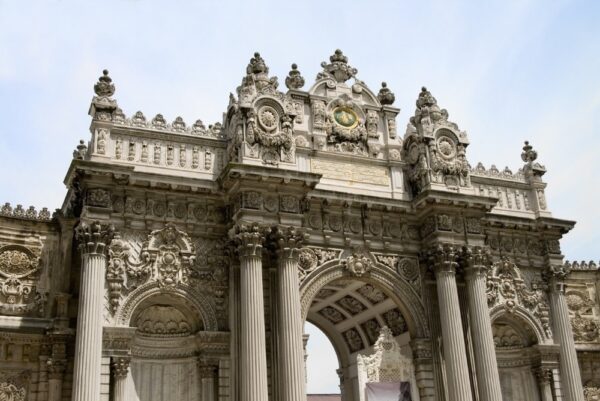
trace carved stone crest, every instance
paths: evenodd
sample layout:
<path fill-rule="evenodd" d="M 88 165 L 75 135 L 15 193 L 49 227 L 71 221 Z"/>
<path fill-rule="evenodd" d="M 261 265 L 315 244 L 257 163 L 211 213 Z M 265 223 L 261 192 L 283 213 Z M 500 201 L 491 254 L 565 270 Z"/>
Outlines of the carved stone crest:
<path fill-rule="evenodd" d="M 373 262 L 369 256 L 365 251 L 361 250 L 356 250 L 352 255 L 347 258 L 342 262 L 345 268 L 353 275 L 357 277 L 361 277 L 367 274 L 371 270 Z"/>

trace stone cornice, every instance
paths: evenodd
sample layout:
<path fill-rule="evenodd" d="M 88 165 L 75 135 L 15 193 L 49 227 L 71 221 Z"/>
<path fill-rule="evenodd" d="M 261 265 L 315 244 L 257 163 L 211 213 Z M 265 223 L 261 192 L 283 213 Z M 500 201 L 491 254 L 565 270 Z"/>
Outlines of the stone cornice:
<path fill-rule="evenodd" d="M 315 188 L 321 178 L 321 174 L 302 172 L 293 170 L 277 169 L 276 168 L 242 164 L 238 163 L 229 163 L 223 170 L 218 179 L 222 187 L 228 190 L 236 186 L 239 181 L 261 182 L 261 187 L 270 184 L 284 184 L 287 186 L 293 186 L 311 190 Z"/>
<path fill-rule="evenodd" d="M 471 214 L 477 211 L 485 213 L 490 212 L 499 199 L 494 197 L 457 193 L 438 190 L 426 189 L 413 199 L 413 206 L 417 213 L 421 214 L 435 207 L 453 208 L 460 209 L 468 209 Z"/>

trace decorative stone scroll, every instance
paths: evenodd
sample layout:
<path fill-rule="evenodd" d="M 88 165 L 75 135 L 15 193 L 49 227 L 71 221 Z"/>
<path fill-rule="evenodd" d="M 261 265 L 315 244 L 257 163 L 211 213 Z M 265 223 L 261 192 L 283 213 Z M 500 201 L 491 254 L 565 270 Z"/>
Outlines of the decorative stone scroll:
<path fill-rule="evenodd" d="M 18 245 L 7 245 L 0 248 L 0 313 L 8 315 L 25 315 L 33 311 L 43 313 L 46 301 L 46 292 L 38 290 L 38 283 L 40 271 L 40 259 L 38 255 L 29 249 Z"/>
<path fill-rule="evenodd" d="M 488 272 L 487 277 L 487 289 L 488 307 L 495 307 L 500 306 L 509 313 L 514 313 L 517 307 L 521 307 L 534 317 L 537 322 L 543 329 L 543 333 L 547 339 L 553 338 L 549 320 L 549 310 L 548 301 L 544 290 L 540 284 L 531 284 L 531 288 L 526 284 L 519 268 L 507 257 L 502 257 L 500 261 L 496 262 Z"/>

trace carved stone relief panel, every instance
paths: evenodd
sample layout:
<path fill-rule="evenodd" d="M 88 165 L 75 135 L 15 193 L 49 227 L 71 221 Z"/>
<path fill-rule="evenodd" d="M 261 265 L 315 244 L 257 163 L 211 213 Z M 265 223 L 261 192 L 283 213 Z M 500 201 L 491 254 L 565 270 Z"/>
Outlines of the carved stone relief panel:
<path fill-rule="evenodd" d="M 594 308 L 598 308 L 589 293 L 593 291 L 593 284 L 589 289 L 584 285 L 579 285 L 569 284 L 566 293 L 566 298 L 572 325 L 573 333 L 576 342 L 583 343 L 600 343 L 600 320 L 594 313 Z"/>
<path fill-rule="evenodd" d="M 0 313 L 8 315 L 27 315 L 33 312 L 43 314 L 46 301 L 46 292 L 39 288 L 40 268 L 40 258 L 38 254 L 30 249 L 19 245 L 6 245 L 0 247 Z"/>
<path fill-rule="evenodd" d="M 490 307 L 501 306 L 509 313 L 513 313 L 517 306 L 524 308 L 540 325 L 543 329 L 544 335 L 548 338 L 552 338 L 552 333 L 549 318 L 549 308 L 547 296 L 541 283 L 536 283 L 526 284 L 520 269 L 508 257 L 503 257 L 500 261 L 496 262 L 488 272 L 487 279 L 487 292 L 488 304 Z"/>

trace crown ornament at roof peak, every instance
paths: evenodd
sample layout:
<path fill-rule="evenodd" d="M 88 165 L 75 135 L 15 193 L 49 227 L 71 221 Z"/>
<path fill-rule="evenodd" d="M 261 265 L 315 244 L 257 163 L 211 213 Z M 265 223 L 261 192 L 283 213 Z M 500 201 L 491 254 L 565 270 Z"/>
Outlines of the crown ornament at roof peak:
<path fill-rule="evenodd" d="M 317 75 L 317 79 L 328 77 L 334 79 L 338 82 L 342 83 L 351 78 L 354 78 L 359 71 L 355 68 L 351 67 L 348 63 L 348 59 L 340 49 L 336 49 L 333 55 L 329 57 L 331 63 L 322 62 L 323 71 Z"/>

